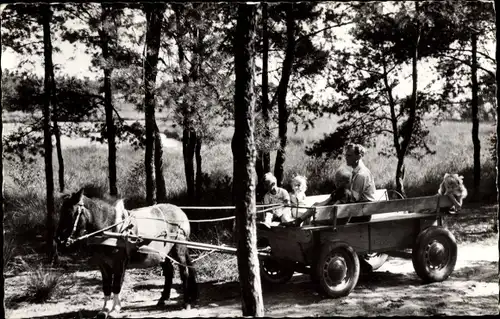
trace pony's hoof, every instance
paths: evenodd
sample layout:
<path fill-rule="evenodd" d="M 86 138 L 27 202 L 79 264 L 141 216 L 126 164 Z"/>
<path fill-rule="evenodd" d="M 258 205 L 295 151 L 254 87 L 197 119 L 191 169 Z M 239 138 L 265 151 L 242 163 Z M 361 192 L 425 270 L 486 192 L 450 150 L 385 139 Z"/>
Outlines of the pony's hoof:
<path fill-rule="evenodd" d="M 121 314 L 120 310 L 113 309 L 109 314 L 109 317 L 112 318 L 121 318 L 122 316 L 122 312 Z"/>
<path fill-rule="evenodd" d="M 184 307 L 185 310 L 191 310 L 191 304 L 185 304 Z"/>
<path fill-rule="evenodd" d="M 160 307 L 165 307 L 166 304 L 164 299 L 160 299 L 157 303 L 157 306 Z"/>
<path fill-rule="evenodd" d="M 101 311 L 97 314 L 96 319 L 106 319 L 108 316 L 108 312 Z"/>

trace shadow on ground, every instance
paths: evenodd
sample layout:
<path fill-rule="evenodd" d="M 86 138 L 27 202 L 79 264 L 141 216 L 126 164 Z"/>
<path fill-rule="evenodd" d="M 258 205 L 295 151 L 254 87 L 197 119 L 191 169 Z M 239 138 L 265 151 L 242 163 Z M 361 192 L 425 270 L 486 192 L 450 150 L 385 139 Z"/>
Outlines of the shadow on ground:
<path fill-rule="evenodd" d="M 70 312 L 53 315 L 46 316 L 34 317 L 30 316 L 29 318 L 34 319 L 80 319 L 95 318 L 99 312 L 98 310 L 80 310 L 78 311 Z"/>

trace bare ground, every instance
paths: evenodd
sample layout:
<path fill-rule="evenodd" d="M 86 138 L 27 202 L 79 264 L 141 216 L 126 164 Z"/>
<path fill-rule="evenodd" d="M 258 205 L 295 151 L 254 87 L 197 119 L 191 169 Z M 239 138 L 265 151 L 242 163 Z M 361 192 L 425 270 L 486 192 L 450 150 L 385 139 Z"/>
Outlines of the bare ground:
<path fill-rule="evenodd" d="M 376 272 L 362 276 L 353 292 L 345 298 L 330 299 L 318 294 L 308 275 L 297 274 L 286 285 L 264 286 L 263 296 L 266 316 L 274 317 L 343 316 L 420 316 L 443 315 L 499 315 L 498 236 L 487 231 L 489 222 L 472 222 L 458 218 L 448 222 L 459 242 L 457 263 L 454 271 L 446 281 L 439 283 L 423 284 L 413 269 L 410 252 L 401 252 L 395 254 Z M 182 310 L 182 293 L 179 279 L 174 280 L 172 299 L 165 308 L 158 309 L 155 305 L 163 286 L 163 278 L 158 268 L 134 269 L 127 272 L 122 293 L 122 318 L 203 317 L 230 317 L 241 316 L 240 288 L 238 282 L 200 282 L 200 300 L 192 310 Z M 65 292 L 45 304 L 30 304 L 18 297 L 25 286 L 26 273 L 20 273 L 5 279 L 5 301 L 7 318 L 93 318 L 103 305 L 100 273 L 94 269 L 71 271 L 72 280 L 65 281 Z M 462 225 L 458 230 L 457 223 Z"/>

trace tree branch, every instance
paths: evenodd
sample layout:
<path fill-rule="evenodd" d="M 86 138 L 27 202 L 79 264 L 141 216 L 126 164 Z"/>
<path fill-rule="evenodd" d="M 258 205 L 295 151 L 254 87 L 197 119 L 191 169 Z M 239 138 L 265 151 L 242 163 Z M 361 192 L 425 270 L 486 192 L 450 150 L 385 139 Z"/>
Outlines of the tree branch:
<path fill-rule="evenodd" d="M 496 63 L 496 59 L 493 58 L 487 54 L 483 52 L 479 51 L 475 52 L 480 55 L 494 63 Z M 457 52 L 467 52 L 472 53 L 472 50 L 468 49 L 450 49 L 452 48 L 444 50 L 444 51 Z"/>
<path fill-rule="evenodd" d="M 350 21 L 352 22 L 341 23 L 336 25 L 329 26 L 324 28 L 299 37 L 296 41 L 297 43 L 309 37 L 315 36 L 316 35 L 320 33 L 334 28 L 343 26 L 351 24 L 354 24 L 354 21 Z"/>
<path fill-rule="evenodd" d="M 463 60 L 453 56 L 449 55 L 441 55 L 442 57 L 447 58 L 458 61 L 470 67 L 472 66 L 470 62 L 466 60 Z M 477 65 L 478 69 L 480 69 L 486 72 L 490 75 L 494 77 L 496 76 L 495 72 L 489 70 L 485 68 L 480 65 Z"/>
<path fill-rule="evenodd" d="M 389 103 L 390 109 L 391 118 L 390 120 L 392 125 L 393 131 L 393 139 L 397 154 L 399 154 L 401 148 L 397 137 L 399 134 L 397 124 L 397 118 L 395 112 L 395 102 L 394 98 L 392 94 L 392 89 L 388 82 L 388 75 L 386 67 L 386 59 L 385 53 L 382 58 L 383 64 L 383 78 Z"/>

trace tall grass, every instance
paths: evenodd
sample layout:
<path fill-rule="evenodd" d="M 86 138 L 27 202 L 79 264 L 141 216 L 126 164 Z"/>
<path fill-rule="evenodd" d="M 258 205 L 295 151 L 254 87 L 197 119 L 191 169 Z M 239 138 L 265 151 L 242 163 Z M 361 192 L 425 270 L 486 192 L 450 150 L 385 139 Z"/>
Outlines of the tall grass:
<path fill-rule="evenodd" d="M 464 182 L 468 189 L 472 191 L 473 181 L 472 171 L 473 163 L 473 148 L 471 138 L 471 124 L 463 122 L 445 122 L 431 129 L 431 147 L 437 154 L 425 156 L 421 161 L 411 158 L 406 158 L 406 174 L 405 187 L 409 197 L 435 194 L 444 173 L 459 173 L 465 176 Z M 45 180 L 43 159 L 38 158 L 33 164 L 5 161 L 5 227 L 21 237 L 44 234 L 45 214 Z M 334 119 L 325 118 L 318 121 L 315 129 L 296 133 L 290 130 L 284 176 L 285 187 L 289 189 L 289 180 L 295 172 L 308 177 L 308 195 L 312 195 L 330 192 L 333 184 L 332 178 L 337 167 L 343 164 L 343 159 L 316 159 L 308 157 L 304 152 L 305 148 L 325 133 L 333 130 L 336 123 Z M 204 194 L 201 200 L 201 205 L 219 206 L 232 204 L 232 182 L 233 164 L 230 144 L 228 140 L 224 143 L 206 145 L 202 148 L 203 168 L 204 176 L 203 180 Z M 107 149 L 93 147 L 64 148 L 66 191 L 75 191 L 85 185 L 90 185 L 104 193 L 108 191 Z M 144 151 L 125 146 L 120 146 L 117 153 L 117 178 L 120 197 L 125 198 L 126 207 L 131 208 L 145 205 Z M 182 153 L 179 149 L 164 149 L 164 173 L 169 201 L 178 205 L 193 206 L 187 200 Z M 493 125 L 483 123 L 480 127 L 482 178 L 478 194 L 474 198 L 471 194 L 465 202 L 473 200 L 491 202 L 496 201 L 495 166 L 488 151 L 488 138 L 495 129 Z M 379 156 L 376 148 L 370 148 L 367 153 L 364 161 L 373 173 L 378 188 L 394 188 L 396 158 Z M 228 216 L 230 211 L 214 211 L 198 212 L 196 216 L 194 212 L 188 212 L 191 218 Z M 56 221 L 60 195 L 56 191 Z M 54 168 L 54 180 L 57 188 L 57 163 Z M 378 138 L 377 148 L 388 141 Z M 272 152 L 272 163 L 276 154 Z M 228 129 L 225 137 L 230 136 Z"/>
<path fill-rule="evenodd" d="M 16 247 L 14 239 L 6 236 L 4 236 L 3 249 L 3 262 L 4 272 L 10 269 L 11 263 L 16 253 Z"/>
<path fill-rule="evenodd" d="M 23 295 L 19 297 L 29 302 L 36 303 L 43 303 L 49 300 L 62 291 L 62 285 L 69 277 L 59 271 L 52 269 L 40 264 L 34 265 L 29 265 L 25 261 L 22 268 L 27 272 L 26 283 L 26 289 Z"/>

